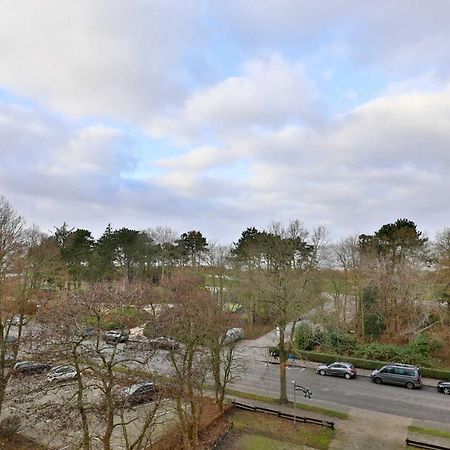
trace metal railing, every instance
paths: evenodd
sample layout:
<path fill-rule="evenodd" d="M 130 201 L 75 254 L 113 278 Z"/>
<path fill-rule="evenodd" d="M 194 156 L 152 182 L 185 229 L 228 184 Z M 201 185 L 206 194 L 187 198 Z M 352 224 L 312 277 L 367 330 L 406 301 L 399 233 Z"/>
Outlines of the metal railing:
<path fill-rule="evenodd" d="M 412 440 L 408 438 L 406 440 L 406 444 L 409 446 L 422 449 L 435 450 L 450 450 L 450 447 L 421 442 L 419 441 Z"/>
<path fill-rule="evenodd" d="M 332 428 L 335 426 L 334 422 L 302 416 L 287 413 L 276 410 L 271 409 L 257 406 L 249 405 L 234 401 L 231 401 L 233 405 L 238 408 L 250 411 L 261 412 L 271 414 L 276 416 L 282 418 L 298 422 L 315 424 Z"/>

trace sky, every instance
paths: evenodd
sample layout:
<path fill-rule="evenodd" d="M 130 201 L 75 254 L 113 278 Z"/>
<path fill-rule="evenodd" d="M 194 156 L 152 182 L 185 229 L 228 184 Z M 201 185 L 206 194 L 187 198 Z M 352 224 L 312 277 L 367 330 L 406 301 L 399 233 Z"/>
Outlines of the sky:
<path fill-rule="evenodd" d="M 199 229 L 209 240 L 227 244 L 237 240 L 244 229 L 254 226 L 262 230 L 274 221 L 286 224 L 292 219 L 300 219 L 308 229 L 325 225 L 332 240 L 362 233 L 370 233 L 399 218 L 409 218 L 430 235 L 450 225 L 450 1 L 446 0 L 339 0 L 76 0 L 0 0 L 0 192 L 22 216 L 48 233 L 64 222 L 75 228 L 88 228 L 98 238 L 106 227 L 144 229 L 167 225 L 180 233 Z"/>

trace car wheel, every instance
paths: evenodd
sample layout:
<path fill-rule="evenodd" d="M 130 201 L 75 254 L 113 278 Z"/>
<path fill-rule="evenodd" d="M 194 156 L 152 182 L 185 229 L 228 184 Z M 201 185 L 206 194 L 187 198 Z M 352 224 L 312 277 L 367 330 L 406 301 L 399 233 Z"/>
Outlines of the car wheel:
<path fill-rule="evenodd" d="M 407 383 L 406 384 L 406 388 L 410 389 L 414 389 L 415 385 L 414 387 L 414 383 L 410 382 L 409 382 Z"/>
<path fill-rule="evenodd" d="M 443 393 L 447 395 L 450 395 L 450 388 L 447 387 L 443 389 Z"/>
<path fill-rule="evenodd" d="M 374 383 L 378 384 L 382 384 L 383 382 L 381 378 L 379 377 L 375 377 L 373 380 Z"/>
<path fill-rule="evenodd" d="M 325 376 L 326 374 L 325 370 L 321 369 L 319 372 L 320 375 Z"/>
<path fill-rule="evenodd" d="M 351 375 L 349 373 L 345 373 L 344 377 L 346 378 L 344 379 L 348 379 L 347 380 L 351 378 Z"/>

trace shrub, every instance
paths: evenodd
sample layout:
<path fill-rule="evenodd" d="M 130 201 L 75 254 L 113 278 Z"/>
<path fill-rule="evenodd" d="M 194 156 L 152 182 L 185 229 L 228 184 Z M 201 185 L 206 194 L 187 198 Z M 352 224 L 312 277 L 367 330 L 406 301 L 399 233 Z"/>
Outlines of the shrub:
<path fill-rule="evenodd" d="M 326 341 L 329 348 L 333 351 L 340 354 L 352 354 L 357 346 L 357 341 L 355 337 L 351 335 L 337 331 L 332 331 L 328 333 Z"/>

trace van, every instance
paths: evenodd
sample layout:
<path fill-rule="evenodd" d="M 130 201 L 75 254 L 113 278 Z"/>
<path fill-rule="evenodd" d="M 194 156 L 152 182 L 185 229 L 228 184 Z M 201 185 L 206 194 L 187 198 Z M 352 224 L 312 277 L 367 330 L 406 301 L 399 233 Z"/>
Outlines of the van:
<path fill-rule="evenodd" d="M 404 386 L 410 389 L 418 388 L 422 387 L 420 370 L 416 366 L 404 364 L 390 364 L 373 371 L 371 375 L 371 379 L 374 383 L 381 384 L 388 384 Z"/>

